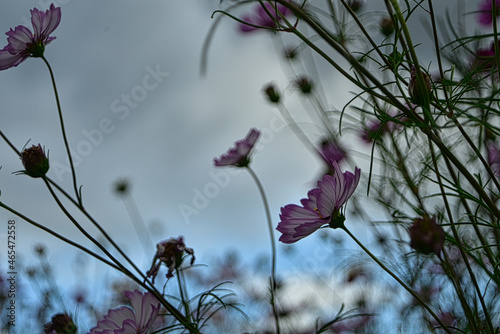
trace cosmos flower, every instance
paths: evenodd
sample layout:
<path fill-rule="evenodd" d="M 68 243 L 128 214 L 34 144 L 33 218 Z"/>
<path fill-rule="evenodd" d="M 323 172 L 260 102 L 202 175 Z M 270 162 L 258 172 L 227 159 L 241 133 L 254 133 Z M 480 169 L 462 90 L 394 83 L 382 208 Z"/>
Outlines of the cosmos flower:
<path fill-rule="evenodd" d="M 194 253 L 194 249 L 186 247 L 183 241 L 183 237 L 179 236 L 178 238 L 172 238 L 163 241 L 157 244 L 157 251 L 154 257 L 151 269 L 147 273 L 147 277 L 152 277 L 153 284 L 158 272 L 160 267 L 162 263 L 166 265 L 169 269 L 166 277 L 169 278 L 173 277 L 173 272 L 176 268 L 180 267 L 183 261 L 183 258 L 186 253 L 192 256 L 191 261 L 191 266 L 195 260 Z"/>
<path fill-rule="evenodd" d="M 150 330 L 158 315 L 160 308 L 160 303 L 152 293 L 148 292 L 144 294 L 137 290 L 133 291 L 125 291 L 125 295 L 130 301 L 131 307 L 124 306 L 109 310 L 106 316 L 96 324 L 98 325 L 90 330 L 89 334 L 146 334 Z"/>
<path fill-rule="evenodd" d="M 493 19 L 500 14 L 500 0 L 495 0 L 496 12 L 497 13 L 493 14 L 492 9 L 492 4 L 493 6 L 492 0 L 486 0 L 481 2 L 478 12 L 478 16 L 477 17 L 479 24 L 480 24 L 484 26 L 491 26 L 493 22 Z"/>
<path fill-rule="evenodd" d="M 240 31 L 246 33 L 254 31 L 258 29 L 257 27 L 275 29 L 278 25 L 281 20 L 280 13 L 284 16 L 288 15 L 290 11 L 287 7 L 279 4 L 276 5 L 276 8 L 269 3 L 265 3 L 265 8 L 260 4 L 256 9 L 254 15 L 243 15 L 242 20 L 249 24 L 240 24 Z"/>
<path fill-rule="evenodd" d="M 0 50 L 0 70 L 4 70 L 18 65 L 30 56 L 37 57 L 42 57 L 46 46 L 57 37 L 49 36 L 59 25 L 61 18 L 61 8 L 51 4 L 49 9 L 44 12 L 35 8 L 31 10 L 31 20 L 33 28 L 33 32 L 25 26 L 20 25 L 6 33 L 8 42 L 7 46 Z"/>
<path fill-rule="evenodd" d="M 229 149 L 228 151 L 219 158 L 214 158 L 214 165 L 218 167 L 226 166 L 245 167 L 250 163 L 249 155 L 257 140 L 260 135 L 260 131 L 254 128 L 252 128 L 244 139 L 240 140 L 236 142 L 234 147 Z"/>
<path fill-rule="evenodd" d="M 444 246 L 445 234 L 441 226 L 436 223 L 436 217 L 425 216 L 422 218 L 415 218 L 413 224 L 409 229 L 410 240 L 410 246 L 422 254 L 431 254 L 433 253 L 439 256 Z"/>
<path fill-rule="evenodd" d="M 301 202 L 302 206 L 291 204 L 281 208 L 280 221 L 276 229 L 282 233 L 282 235 L 279 240 L 284 243 L 293 243 L 311 234 L 323 226 L 328 226 L 334 228 L 343 227 L 345 217 L 341 209 L 354 192 L 359 182 L 361 171 L 356 166 L 354 174 L 348 171 L 342 173 L 337 162 L 332 162 L 334 173 L 333 175 L 324 175 L 322 180 L 318 181 L 318 188 L 311 189 L 308 193 L 308 198 L 302 199 Z"/>

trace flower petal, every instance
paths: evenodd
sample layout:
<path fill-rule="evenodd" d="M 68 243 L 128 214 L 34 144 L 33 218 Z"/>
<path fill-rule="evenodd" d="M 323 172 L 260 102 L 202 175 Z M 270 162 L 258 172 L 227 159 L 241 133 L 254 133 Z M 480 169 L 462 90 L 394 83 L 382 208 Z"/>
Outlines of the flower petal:
<path fill-rule="evenodd" d="M 310 209 L 293 204 L 281 208 L 280 218 L 281 220 L 276 229 L 283 234 L 280 238 L 279 241 L 286 243 L 293 243 L 309 235 L 328 222 L 324 219 L 320 219 L 318 212 Z"/>
<path fill-rule="evenodd" d="M 5 70 L 9 68 L 17 66 L 27 58 L 27 56 L 17 54 L 13 55 L 7 50 L 7 46 L 2 50 L 0 50 L 0 70 Z"/>

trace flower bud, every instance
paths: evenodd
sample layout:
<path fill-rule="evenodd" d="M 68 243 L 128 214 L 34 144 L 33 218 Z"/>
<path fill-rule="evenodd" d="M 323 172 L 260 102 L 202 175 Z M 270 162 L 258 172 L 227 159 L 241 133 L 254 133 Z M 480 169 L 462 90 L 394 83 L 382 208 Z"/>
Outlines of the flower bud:
<path fill-rule="evenodd" d="M 418 81 L 415 68 L 411 70 L 411 76 L 408 87 L 412 102 L 420 106 L 424 104 L 424 102 L 429 100 L 432 88 L 430 78 L 425 72 L 421 72 L 423 79 L 423 88 Z"/>
<path fill-rule="evenodd" d="M 410 239 L 410 246 L 422 254 L 431 254 L 433 253 L 439 256 L 443 248 L 445 239 L 445 234 L 441 226 L 436 223 L 436 218 L 425 215 L 423 218 L 415 218 L 413 224 L 409 229 Z"/>
<path fill-rule="evenodd" d="M 295 81 L 295 86 L 301 90 L 303 94 L 308 94 L 312 92 L 313 86 L 312 82 L 308 77 L 304 76 L 299 76 Z"/>
<path fill-rule="evenodd" d="M 349 7 L 350 7 L 352 11 L 356 13 L 357 12 L 361 9 L 364 3 L 362 0 L 350 0 L 347 2 Z"/>
<path fill-rule="evenodd" d="M 394 22 L 392 18 L 388 16 L 384 17 L 382 17 L 380 21 L 380 31 L 386 36 L 387 36 L 391 35 L 394 31 Z"/>
<path fill-rule="evenodd" d="M 73 321 L 69 315 L 65 313 L 64 314 L 60 313 L 62 314 L 57 314 L 52 317 L 52 321 L 46 324 L 44 328 L 46 334 L 73 334 L 77 333 L 77 328 Z"/>
<path fill-rule="evenodd" d="M 263 90 L 270 102 L 274 103 L 278 103 L 280 100 L 280 95 L 276 87 L 273 83 L 269 83 L 265 86 L 264 86 Z"/>
<path fill-rule="evenodd" d="M 35 178 L 40 177 L 44 177 L 49 169 L 49 161 L 43 149 L 39 143 L 38 146 L 33 145 L 32 147 L 24 150 L 21 155 L 22 162 L 25 169 L 24 173 L 30 176 Z"/>

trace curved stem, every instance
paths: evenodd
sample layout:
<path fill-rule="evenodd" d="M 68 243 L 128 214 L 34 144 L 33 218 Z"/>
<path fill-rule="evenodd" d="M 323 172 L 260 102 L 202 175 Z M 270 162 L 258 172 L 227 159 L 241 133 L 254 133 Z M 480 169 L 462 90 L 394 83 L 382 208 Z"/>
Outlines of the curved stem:
<path fill-rule="evenodd" d="M 417 300 L 420 305 L 426 309 L 429 313 L 442 327 L 447 333 L 451 334 L 451 331 L 447 327 L 442 321 L 420 296 L 414 291 L 404 282 L 395 274 L 388 268 L 372 253 L 344 226 L 342 228 L 362 249 L 365 253 L 369 256 L 385 271 L 391 276 L 406 290 Z"/>
<path fill-rule="evenodd" d="M 245 166 L 255 182 L 259 190 L 264 206 L 268 225 L 269 233 L 271 244 L 272 262 L 271 275 L 271 302 L 273 309 L 273 313 L 275 318 L 276 328 L 276 333 L 279 334 L 280 332 L 279 317 L 277 309 L 276 300 L 276 292 L 277 288 L 276 281 L 276 245 L 274 237 L 274 232 L 270 210 L 266 194 L 262 185 L 259 179 L 253 170 L 249 166 Z"/>
<path fill-rule="evenodd" d="M 55 96 L 62 134 L 67 153 L 72 174 L 73 184 L 74 189 L 76 197 L 80 206 L 82 205 L 82 201 L 79 190 L 77 185 L 76 174 L 70 148 L 68 142 L 64 124 L 62 111 L 61 107 L 54 75 L 51 67 L 49 63 L 46 58 L 42 55 L 42 59 L 46 65 L 49 71 L 51 78 Z"/>

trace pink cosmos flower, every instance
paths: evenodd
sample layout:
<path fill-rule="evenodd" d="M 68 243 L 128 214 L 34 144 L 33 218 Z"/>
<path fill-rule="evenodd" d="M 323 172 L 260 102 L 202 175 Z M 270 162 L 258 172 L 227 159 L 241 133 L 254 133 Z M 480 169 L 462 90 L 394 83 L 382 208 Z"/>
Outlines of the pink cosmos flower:
<path fill-rule="evenodd" d="M 492 13 L 492 4 L 493 6 L 492 0 L 484 0 L 480 5 L 478 12 L 478 21 L 481 25 L 486 26 L 491 26 L 493 22 L 493 19 L 500 14 L 500 0 L 495 0 L 496 12 L 497 13 Z"/>
<path fill-rule="evenodd" d="M 158 315 L 160 308 L 160 303 L 152 293 L 148 292 L 144 294 L 137 290 L 133 291 L 125 291 L 125 295 L 130 301 L 131 307 L 125 306 L 109 310 L 108 314 L 96 324 L 98 325 L 90 330 L 89 334 L 146 334 L 151 328 Z"/>
<path fill-rule="evenodd" d="M 281 208 L 280 221 L 276 229 L 282 233 L 282 235 L 279 240 L 284 243 L 293 243 L 311 234 L 323 226 L 329 226 L 333 228 L 337 228 L 342 227 L 345 217 L 341 210 L 342 207 L 353 194 L 359 182 L 361 171 L 356 166 L 354 174 L 348 171 L 342 173 L 337 162 L 332 162 L 334 173 L 333 175 L 324 175 L 322 180 L 318 181 L 318 188 L 311 189 L 308 193 L 308 198 L 302 199 L 301 202 L 302 206 L 291 204 Z"/>
<path fill-rule="evenodd" d="M 218 167 L 226 166 L 245 167 L 250 163 L 249 155 L 257 140 L 260 135 L 260 131 L 254 128 L 252 128 L 244 139 L 240 140 L 236 142 L 234 147 L 229 149 L 228 151 L 219 158 L 214 158 L 214 165 Z"/>
<path fill-rule="evenodd" d="M 31 10 L 31 20 L 33 28 L 33 32 L 25 26 L 20 25 L 6 33 L 8 42 L 7 46 L 0 50 L 0 70 L 4 70 L 18 65 L 30 56 L 37 57 L 42 57 L 46 45 L 56 38 L 49 36 L 59 25 L 61 18 L 61 8 L 51 4 L 49 9 L 44 12 L 35 8 Z"/>
<path fill-rule="evenodd" d="M 246 15 L 242 17 L 242 20 L 250 24 L 240 24 L 240 30 L 245 33 L 251 32 L 257 30 L 257 27 L 269 28 L 273 29 L 276 28 L 281 20 L 280 13 L 285 16 L 289 14 L 290 10 L 285 6 L 278 4 L 274 7 L 269 3 L 265 3 L 265 8 L 260 4 L 253 15 Z"/>

